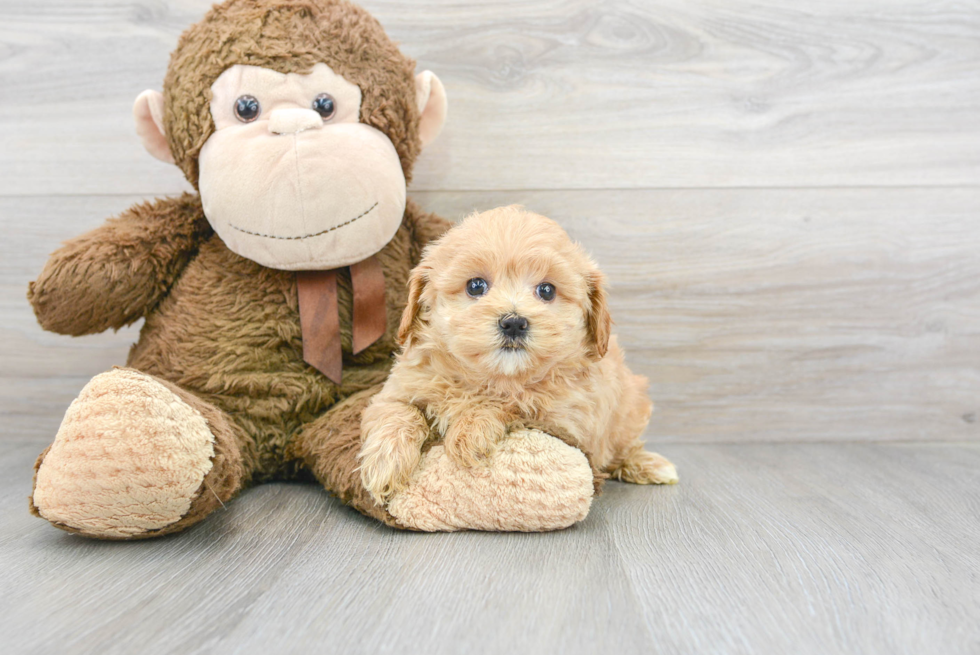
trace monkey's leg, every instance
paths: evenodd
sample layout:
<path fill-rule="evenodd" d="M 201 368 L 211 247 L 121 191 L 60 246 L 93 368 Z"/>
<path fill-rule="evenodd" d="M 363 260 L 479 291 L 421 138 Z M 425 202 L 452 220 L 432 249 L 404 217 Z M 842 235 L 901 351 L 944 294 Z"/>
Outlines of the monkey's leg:
<path fill-rule="evenodd" d="M 357 460 L 360 444 L 360 418 L 371 397 L 381 389 L 380 385 L 347 398 L 297 434 L 292 445 L 292 454 L 300 458 L 324 486 L 359 511 L 395 527 L 424 531 L 484 530 L 503 531 L 541 531 L 565 528 L 581 520 L 587 515 L 594 493 L 594 472 L 583 452 L 535 429 L 514 432 L 502 441 L 494 454 L 478 467 L 463 467 L 453 462 L 441 443 L 431 447 L 425 454 L 406 488 L 392 496 L 386 508 L 376 504 L 362 485 Z"/>
<path fill-rule="evenodd" d="M 131 539 L 153 537 L 175 532 L 198 522 L 229 499 L 247 482 L 248 474 L 242 460 L 243 432 L 225 413 L 175 385 L 133 369 L 118 368 L 92 378 L 68 409 L 54 442 L 37 460 L 30 510 L 59 528 L 91 537 L 107 539 Z"/>

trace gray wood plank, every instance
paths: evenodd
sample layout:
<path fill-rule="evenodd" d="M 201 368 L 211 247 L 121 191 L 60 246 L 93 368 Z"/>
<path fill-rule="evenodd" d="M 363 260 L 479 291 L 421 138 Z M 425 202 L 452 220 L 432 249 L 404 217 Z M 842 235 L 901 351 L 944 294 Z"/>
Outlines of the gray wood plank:
<path fill-rule="evenodd" d="M 254 489 L 190 532 L 160 541 L 125 544 L 92 542 L 62 533 L 27 514 L 24 501 L 37 442 L 0 443 L 0 581 L 0 638 L 11 653 L 237 652 L 454 653 L 561 652 L 764 653 L 973 654 L 980 639 L 980 477 L 980 445 L 905 445 L 872 444 L 670 445 L 661 450 L 678 463 L 683 482 L 668 489 L 609 484 L 585 522 L 565 532 L 538 535 L 488 534 L 419 535 L 393 532 L 347 510 L 313 485 L 268 485 Z"/>
<path fill-rule="evenodd" d="M 651 395 L 659 407 L 648 434 L 661 441 L 716 442 L 803 440 L 975 440 L 980 438 L 980 259 L 976 251 L 980 190 L 968 189 L 734 190 L 416 193 L 424 207 L 455 219 L 472 210 L 517 202 L 557 219 L 593 253 L 612 281 L 612 315 L 632 368 L 652 379 Z M 137 328 L 77 340 L 40 331 L 23 294 L 58 241 L 96 225 L 135 200 L 130 197 L 0 198 L 0 229 L 17 237 L 0 243 L 0 438 L 53 436 L 69 402 L 90 377 L 123 361 Z"/>
<path fill-rule="evenodd" d="M 980 479 L 980 449 L 976 446 L 951 448 L 913 445 L 880 446 L 836 445 L 798 447 L 664 448 L 664 453 L 679 454 L 683 490 L 652 512 L 643 489 L 616 485 L 599 505 L 643 611 L 644 627 L 653 634 L 683 634 L 678 653 L 972 653 L 980 646 L 980 497 L 974 492 Z"/>
<path fill-rule="evenodd" d="M 657 2 L 578 0 L 519 2 L 364 0 L 406 52 L 444 79 L 450 99 L 450 119 L 445 134 L 419 162 L 415 188 L 419 190 L 688 187 L 976 185 L 980 179 L 980 11 L 976 4 L 947 0 L 861 0 L 857 2 L 665 0 Z M 130 106 L 139 91 L 160 86 L 169 55 L 181 30 L 201 17 L 211 0 L 106 0 L 96 3 L 2 0 L 0 34 L 0 195 L 35 194 L 171 193 L 186 186 L 177 172 L 144 154 L 131 126 Z"/>

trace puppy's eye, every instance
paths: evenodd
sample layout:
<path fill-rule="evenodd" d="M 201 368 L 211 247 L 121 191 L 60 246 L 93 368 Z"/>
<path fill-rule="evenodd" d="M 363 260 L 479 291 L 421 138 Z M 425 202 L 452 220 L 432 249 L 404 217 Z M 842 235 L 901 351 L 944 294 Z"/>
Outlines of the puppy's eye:
<path fill-rule="evenodd" d="M 556 293 L 556 288 L 551 283 L 541 283 L 536 288 L 536 294 L 542 301 L 549 302 L 555 299 Z"/>
<path fill-rule="evenodd" d="M 489 284 L 484 278 L 473 278 L 468 281 L 466 285 L 466 292 L 469 297 L 476 298 L 485 295 L 489 290 Z"/>
<path fill-rule="evenodd" d="M 327 120 L 333 116 L 336 110 L 336 103 L 332 96 L 326 93 L 320 93 L 314 100 L 312 104 L 312 108 L 319 113 L 324 120 Z"/>
<path fill-rule="evenodd" d="M 244 123 L 248 123 L 254 121 L 260 113 L 260 103 L 254 96 L 248 95 L 243 95 L 236 100 L 234 108 L 234 112 L 237 119 Z"/>

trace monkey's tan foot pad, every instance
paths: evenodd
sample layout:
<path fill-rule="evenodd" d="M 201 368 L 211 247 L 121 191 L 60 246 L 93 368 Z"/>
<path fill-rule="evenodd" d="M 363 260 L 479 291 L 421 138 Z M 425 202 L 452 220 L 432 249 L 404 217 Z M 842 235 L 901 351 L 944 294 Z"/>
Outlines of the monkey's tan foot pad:
<path fill-rule="evenodd" d="M 53 444 L 39 461 L 32 502 L 39 515 L 60 527 L 95 537 L 123 539 L 160 529 L 179 520 L 188 510 L 212 464 L 214 438 L 204 418 L 168 388 L 150 376 L 128 369 L 116 369 L 92 378 L 69 407 Z"/>
<path fill-rule="evenodd" d="M 586 517 L 594 494 L 593 473 L 585 455 L 580 451 L 538 430 L 523 430 L 512 434 L 500 443 L 497 451 L 485 465 L 467 468 L 455 464 L 440 443 L 429 450 L 407 489 L 394 495 L 386 508 L 405 527 L 424 531 L 444 531 L 469 530 L 534 532 L 566 528 Z"/>

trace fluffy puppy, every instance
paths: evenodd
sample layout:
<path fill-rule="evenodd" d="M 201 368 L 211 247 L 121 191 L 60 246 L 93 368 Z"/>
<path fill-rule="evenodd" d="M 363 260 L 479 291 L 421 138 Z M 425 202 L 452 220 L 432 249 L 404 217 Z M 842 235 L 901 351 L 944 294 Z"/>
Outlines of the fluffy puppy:
<path fill-rule="evenodd" d="M 647 380 L 630 372 L 613 335 L 602 275 L 590 257 L 553 221 L 512 205 L 470 216 L 430 246 L 410 278 L 409 299 L 397 334 L 403 348 L 382 391 L 375 396 L 363 414 L 360 468 L 363 483 L 380 505 L 406 485 L 420 461 L 422 447 L 429 438 L 443 438 L 448 454 L 459 464 L 471 467 L 490 455 L 511 426 L 534 427 L 565 438 L 588 454 L 596 468 L 624 481 L 641 484 L 678 482 L 674 466 L 662 456 L 644 450 L 641 438 L 653 408 L 646 394 Z"/>

